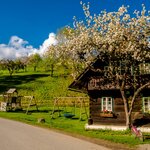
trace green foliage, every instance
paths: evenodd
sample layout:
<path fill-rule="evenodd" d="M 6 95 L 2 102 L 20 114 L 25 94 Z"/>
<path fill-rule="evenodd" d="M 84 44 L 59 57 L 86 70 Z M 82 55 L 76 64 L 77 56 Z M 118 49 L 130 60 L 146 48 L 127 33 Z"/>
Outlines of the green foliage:
<path fill-rule="evenodd" d="M 13 73 L 19 71 L 21 69 L 25 69 L 25 65 L 22 61 L 21 63 L 21 60 L 17 59 L 18 60 L 2 60 L 0 61 L 0 65 L 2 70 L 7 69 L 9 71 L 9 75 L 12 76 Z"/>
<path fill-rule="evenodd" d="M 51 76 L 55 75 L 54 74 L 54 69 L 56 69 L 56 66 L 57 68 L 59 62 L 59 58 L 57 50 L 55 50 L 55 46 L 53 45 L 51 45 L 48 50 L 45 54 L 43 58 L 43 63 L 42 64 L 44 65 L 45 71 L 50 71 L 51 72 Z"/>
<path fill-rule="evenodd" d="M 38 66 L 40 62 L 41 60 L 42 62 L 42 59 L 40 55 L 36 53 L 37 54 L 31 54 L 33 55 L 29 56 L 28 64 L 33 67 L 34 71 L 36 71 L 36 69 Z"/>

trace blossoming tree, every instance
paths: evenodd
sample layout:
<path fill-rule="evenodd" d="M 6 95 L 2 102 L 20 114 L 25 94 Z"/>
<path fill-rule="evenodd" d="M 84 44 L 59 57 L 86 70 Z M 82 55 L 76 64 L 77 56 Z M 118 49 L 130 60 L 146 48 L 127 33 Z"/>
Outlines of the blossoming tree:
<path fill-rule="evenodd" d="M 140 85 L 141 79 L 136 75 L 140 73 L 138 66 L 147 62 L 150 62 L 150 11 L 147 12 L 144 5 L 142 5 L 142 11 L 135 11 L 132 18 L 128 13 L 128 7 L 123 6 L 119 8 L 117 12 L 110 12 L 102 11 L 99 15 L 94 14 L 93 16 L 90 14 L 89 3 L 87 5 L 81 2 L 84 12 L 85 16 L 85 20 L 78 20 L 74 17 L 73 28 L 74 32 L 72 32 L 72 27 L 68 27 L 68 33 L 70 30 L 70 34 L 67 35 L 67 38 L 63 44 L 57 45 L 62 52 L 77 63 L 82 60 L 85 64 L 85 66 L 89 64 L 97 55 L 103 60 L 107 55 L 109 66 L 109 73 L 107 79 L 115 83 L 118 87 L 120 91 L 122 98 L 124 102 L 124 106 L 126 117 L 126 125 L 129 127 L 131 123 L 131 115 L 136 97 L 139 95 L 142 90 L 150 85 L 150 78 L 145 79 Z M 128 97 L 126 93 L 127 85 L 129 89 L 130 88 L 134 89 L 132 94 Z M 122 67 L 124 65 L 124 69 L 120 68 L 120 62 Z"/>

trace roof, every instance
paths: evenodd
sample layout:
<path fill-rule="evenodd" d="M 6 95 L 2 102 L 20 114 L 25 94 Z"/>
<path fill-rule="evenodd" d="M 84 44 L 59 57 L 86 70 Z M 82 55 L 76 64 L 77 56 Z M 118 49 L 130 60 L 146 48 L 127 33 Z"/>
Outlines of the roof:
<path fill-rule="evenodd" d="M 11 88 L 5 93 L 9 94 L 13 94 L 15 91 L 17 94 L 17 90 L 15 88 Z"/>
<path fill-rule="evenodd" d="M 71 90 L 79 92 L 82 92 L 87 93 L 87 91 L 88 81 L 89 81 L 91 76 L 95 74 L 94 73 L 91 69 L 91 68 L 96 67 L 96 69 L 98 64 L 99 64 L 99 60 L 101 61 L 98 56 L 90 65 L 86 68 L 85 69 L 73 82 L 69 85 L 68 89 Z M 96 63 L 97 61 L 98 63 Z"/>
<path fill-rule="evenodd" d="M 89 81 L 93 78 L 100 77 L 102 77 L 104 80 L 100 82 L 100 84 L 98 88 L 100 90 L 117 90 L 119 89 L 118 84 L 119 83 L 113 82 L 112 78 L 108 79 L 104 78 L 103 71 L 105 70 L 101 67 L 108 66 L 108 61 L 105 61 L 107 56 L 107 55 L 103 57 L 99 57 L 99 56 L 83 71 L 69 86 L 69 90 L 73 90 L 74 91 L 87 93 L 89 88 L 88 85 Z M 146 74 L 142 75 L 138 75 L 137 79 L 139 80 L 139 83 L 145 84 L 150 81 L 149 80 L 150 75 L 149 74 Z M 127 84 L 125 86 L 126 89 L 132 89 L 134 88 L 131 83 L 131 85 L 128 84 L 132 82 L 132 79 L 128 78 L 127 80 Z M 89 90 L 93 90 L 95 89 L 91 89 Z M 149 85 L 148 88 L 150 87 Z M 143 79 L 144 77 L 144 81 Z"/>

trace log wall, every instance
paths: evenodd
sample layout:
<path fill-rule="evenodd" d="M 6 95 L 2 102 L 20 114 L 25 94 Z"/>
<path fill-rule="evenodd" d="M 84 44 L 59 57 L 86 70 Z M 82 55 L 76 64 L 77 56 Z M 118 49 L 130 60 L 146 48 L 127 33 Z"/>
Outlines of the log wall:
<path fill-rule="evenodd" d="M 90 118 L 92 118 L 94 123 L 99 124 L 109 124 L 120 125 L 124 125 L 126 124 L 126 120 L 124 108 L 124 103 L 118 90 L 110 91 L 94 91 L 96 90 L 89 92 L 90 100 Z M 113 99 L 113 117 L 105 117 L 100 115 L 101 113 L 101 101 L 102 97 L 112 97 Z M 137 98 L 134 104 L 133 113 L 133 115 L 138 112 L 138 113 L 142 113 L 142 98 Z"/>

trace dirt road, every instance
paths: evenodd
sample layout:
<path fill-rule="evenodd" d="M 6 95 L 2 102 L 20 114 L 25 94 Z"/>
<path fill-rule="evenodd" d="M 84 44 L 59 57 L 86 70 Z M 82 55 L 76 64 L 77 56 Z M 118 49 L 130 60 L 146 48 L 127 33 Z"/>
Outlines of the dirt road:
<path fill-rule="evenodd" d="M 98 145 L 79 139 L 66 135 L 59 133 L 46 129 L 41 128 L 25 124 L 18 122 L 0 118 L 0 150 L 111 150 L 102 146 Z"/>

